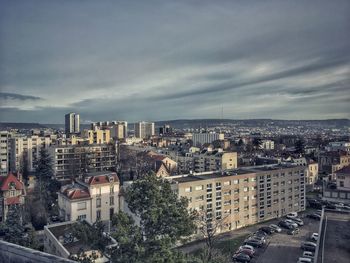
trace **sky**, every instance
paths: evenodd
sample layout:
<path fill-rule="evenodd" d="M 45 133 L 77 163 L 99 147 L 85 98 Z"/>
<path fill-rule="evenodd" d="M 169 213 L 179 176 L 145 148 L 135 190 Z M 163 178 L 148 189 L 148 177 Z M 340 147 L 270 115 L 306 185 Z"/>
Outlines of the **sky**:
<path fill-rule="evenodd" d="M 72 111 L 79 113 L 83 122 L 114 120 L 125 120 L 130 121 L 147 120 L 151 121 L 177 119 L 212 118 L 249 119 L 255 118 L 300 119 L 350 118 L 350 0 L 333 0 L 253 1 L 233 0 L 200 1 L 182 0 L 136 1 L 42 0 L 10 1 L 0 0 L 0 122 L 17 122 L 64 123 L 64 114 Z"/>

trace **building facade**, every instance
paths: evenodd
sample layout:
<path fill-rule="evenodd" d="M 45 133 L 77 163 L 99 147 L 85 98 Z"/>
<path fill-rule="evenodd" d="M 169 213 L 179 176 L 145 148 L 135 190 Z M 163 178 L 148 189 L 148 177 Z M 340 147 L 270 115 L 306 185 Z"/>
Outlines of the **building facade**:
<path fill-rule="evenodd" d="M 142 121 L 135 124 L 135 137 L 145 139 L 147 139 L 155 135 L 155 124 L 152 122 L 146 122 Z"/>
<path fill-rule="evenodd" d="M 96 130 L 83 130 L 82 134 L 82 138 L 87 139 L 88 144 L 105 144 L 110 142 L 111 140 L 110 134 L 110 130 L 106 129 L 108 130 L 94 129 Z"/>
<path fill-rule="evenodd" d="M 23 206 L 25 201 L 25 189 L 24 185 L 18 177 L 17 175 L 11 173 L 6 176 L 1 176 L 0 179 L 0 223 L 5 221 L 6 220 L 6 216 L 11 205 L 16 205 Z"/>
<path fill-rule="evenodd" d="M 168 177 L 172 184 L 173 190 L 177 192 L 179 196 L 189 198 L 189 210 L 195 210 L 205 215 L 206 220 L 211 221 L 224 220 L 218 232 L 223 232 L 232 230 L 271 219 L 283 216 L 290 212 L 297 212 L 305 210 L 305 179 L 304 168 L 299 166 L 282 164 L 276 165 L 229 170 L 219 173 L 211 172 Z"/>
<path fill-rule="evenodd" d="M 235 152 L 226 152 L 215 150 L 213 151 L 207 151 L 195 154 L 193 154 L 193 171 L 195 172 L 218 171 L 220 170 L 233 169 L 237 168 L 237 153 Z"/>
<path fill-rule="evenodd" d="M 0 176 L 5 176 L 8 174 L 9 170 L 9 140 L 10 136 L 9 132 L 5 131 L 0 131 Z"/>
<path fill-rule="evenodd" d="M 224 134 L 211 132 L 213 133 L 193 133 L 192 136 L 193 145 L 195 146 L 202 145 L 208 143 L 212 143 L 213 141 L 220 140 L 224 140 Z"/>
<path fill-rule="evenodd" d="M 53 166 L 55 175 L 58 180 L 62 180 L 67 179 L 88 173 L 94 172 L 107 171 L 114 171 L 116 167 L 117 161 L 117 149 L 116 145 L 112 144 L 94 144 L 90 145 L 75 145 L 57 146 L 53 146 L 49 148 L 49 152 L 52 157 L 53 161 Z"/>
<path fill-rule="evenodd" d="M 68 134 L 75 134 L 80 132 L 80 118 L 79 114 L 73 113 L 69 113 L 65 115 L 65 133 Z"/>
<path fill-rule="evenodd" d="M 120 184 L 118 176 L 113 172 L 109 173 L 103 172 L 101 173 L 93 173 L 89 174 L 82 179 L 76 179 L 74 184 L 63 186 L 58 194 L 58 201 L 60 217 L 61 217 L 66 221 L 85 220 L 91 223 L 93 223 L 98 220 L 105 221 L 111 220 L 113 214 L 119 211 L 119 192 Z"/>

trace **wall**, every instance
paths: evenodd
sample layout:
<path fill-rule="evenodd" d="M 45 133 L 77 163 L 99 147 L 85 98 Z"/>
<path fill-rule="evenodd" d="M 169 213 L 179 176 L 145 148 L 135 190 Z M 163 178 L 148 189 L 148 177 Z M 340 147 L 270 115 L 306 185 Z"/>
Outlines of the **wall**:
<path fill-rule="evenodd" d="M 12 263 L 73 263 L 77 261 L 70 260 L 66 259 L 46 253 L 17 245 L 0 240 L 0 262 Z"/>

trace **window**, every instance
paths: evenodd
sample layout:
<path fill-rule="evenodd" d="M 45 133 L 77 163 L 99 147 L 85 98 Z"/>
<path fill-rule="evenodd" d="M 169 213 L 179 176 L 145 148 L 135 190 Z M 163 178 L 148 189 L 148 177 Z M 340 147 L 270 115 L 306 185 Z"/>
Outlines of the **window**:
<path fill-rule="evenodd" d="M 230 181 L 226 181 L 222 184 L 225 186 L 227 186 L 231 184 L 231 182 Z"/>
<path fill-rule="evenodd" d="M 344 181 L 340 181 L 339 183 L 341 184 L 338 186 L 343 187 L 344 187 Z"/>
<path fill-rule="evenodd" d="M 185 192 L 192 192 L 192 187 L 187 187 L 186 189 L 185 187 Z"/>
<path fill-rule="evenodd" d="M 84 213 L 83 215 L 79 215 L 78 218 L 78 220 L 82 220 L 86 219 L 86 215 Z"/>
<path fill-rule="evenodd" d="M 203 190 L 204 186 L 203 188 L 203 185 L 198 185 L 200 186 L 195 186 L 195 189 L 196 191 Z"/>
<path fill-rule="evenodd" d="M 96 216 L 97 220 L 101 219 L 101 210 L 97 210 L 96 212 Z"/>
<path fill-rule="evenodd" d="M 114 205 L 114 196 L 111 196 L 110 199 L 110 205 Z"/>
<path fill-rule="evenodd" d="M 216 198 L 221 198 L 221 192 L 216 192 Z"/>
<path fill-rule="evenodd" d="M 78 210 L 85 210 L 86 208 L 86 202 L 81 202 L 77 203 Z"/>
<path fill-rule="evenodd" d="M 224 196 L 227 196 L 231 194 L 231 193 L 230 189 L 229 191 L 225 191 L 224 194 Z"/>
<path fill-rule="evenodd" d="M 220 188 L 221 190 L 221 183 L 219 182 L 216 183 L 216 187 L 217 189 Z"/>
<path fill-rule="evenodd" d="M 248 192 L 249 188 L 248 187 L 244 187 L 244 192 Z"/>
<path fill-rule="evenodd" d="M 14 197 L 16 192 L 15 190 L 10 190 L 9 195 L 11 196 L 9 197 Z"/>
<path fill-rule="evenodd" d="M 256 178 L 254 176 L 252 179 L 251 177 L 251 182 L 255 182 L 256 180 Z"/>
<path fill-rule="evenodd" d="M 233 184 L 239 184 L 239 180 L 237 179 L 238 180 L 233 180 Z"/>
<path fill-rule="evenodd" d="M 228 200 L 224 202 L 224 205 L 231 205 L 231 200 Z"/>
<path fill-rule="evenodd" d="M 96 200 L 96 207 L 101 207 L 101 200 L 102 199 L 98 198 Z"/>

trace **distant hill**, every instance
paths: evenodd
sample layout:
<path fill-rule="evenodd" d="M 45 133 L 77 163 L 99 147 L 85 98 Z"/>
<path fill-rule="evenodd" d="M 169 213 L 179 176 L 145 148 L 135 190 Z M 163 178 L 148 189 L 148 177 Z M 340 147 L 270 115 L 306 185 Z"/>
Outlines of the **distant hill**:
<path fill-rule="evenodd" d="M 220 125 L 232 125 L 250 127 L 261 127 L 274 125 L 279 126 L 301 126 L 318 127 L 339 128 L 350 127 L 350 119 L 337 119 L 315 120 L 285 120 L 263 119 L 243 119 L 239 120 L 229 119 L 181 119 L 177 120 L 155 121 L 157 127 L 168 124 L 176 128 L 189 128 L 210 127 Z M 64 124 L 50 124 L 28 123 L 18 123 L 0 122 L 0 129 L 7 129 L 11 128 L 16 129 L 40 129 L 47 128 L 60 129 L 64 129 Z M 90 125 L 88 124 L 81 124 L 81 130 L 90 128 Z M 133 130 L 133 123 L 129 123 L 129 128 Z"/>
<path fill-rule="evenodd" d="M 337 119 L 315 120 L 285 120 L 263 119 L 244 119 L 240 120 L 226 119 L 180 119 L 176 120 L 160 121 L 156 122 L 156 126 L 160 126 L 168 124 L 176 128 L 186 128 L 193 127 L 193 128 L 213 126 L 217 125 L 226 124 L 241 126 L 245 126 L 258 127 L 275 125 L 278 126 L 301 126 L 324 127 L 333 127 L 335 128 L 350 127 L 350 119 Z"/>
<path fill-rule="evenodd" d="M 35 129 L 41 129 L 45 128 L 45 126 L 41 124 L 37 123 L 16 123 L 4 122 L 0 122 L 0 129 Z"/>

